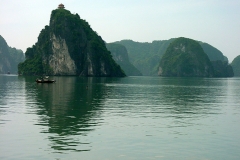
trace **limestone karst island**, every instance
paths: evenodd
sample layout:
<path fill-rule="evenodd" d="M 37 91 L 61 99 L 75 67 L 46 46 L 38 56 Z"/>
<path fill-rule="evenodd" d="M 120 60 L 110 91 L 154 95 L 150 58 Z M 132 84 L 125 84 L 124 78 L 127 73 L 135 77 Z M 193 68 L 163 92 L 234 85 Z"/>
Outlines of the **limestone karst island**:
<path fill-rule="evenodd" d="M 50 17 L 50 23 L 41 30 L 36 43 L 31 47 L 27 48 L 25 54 L 20 50 L 8 46 L 4 38 L 0 36 L 0 73 L 12 73 L 22 75 L 60 75 L 95 77 L 113 77 L 136 76 L 147 76 L 182 77 L 227 77 L 240 76 L 239 66 L 240 66 L 239 56 L 235 58 L 230 65 L 228 59 L 223 53 L 209 44 L 195 40 L 183 37 L 176 38 L 172 38 L 168 40 L 156 40 L 152 42 L 137 42 L 130 40 L 123 40 L 110 43 L 106 43 L 90 26 L 87 21 L 81 19 L 78 14 L 72 14 L 63 4 L 59 4 L 57 9 L 53 10 Z"/>
<path fill-rule="evenodd" d="M 25 54 L 26 58 L 24 62 L 19 64 L 18 69 L 18 73 L 22 75 L 76 75 L 80 76 L 113 77 L 121 77 L 126 76 L 124 72 L 121 68 L 113 59 L 111 53 L 107 49 L 105 43 L 102 39 L 90 26 L 85 20 L 81 19 L 78 14 L 71 14 L 71 12 L 65 9 L 64 5 L 60 4 L 57 9 L 53 10 L 51 14 L 49 26 L 45 26 L 41 31 L 38 37 L 38 41 L 32 47 L 28 48 Z"/>
<path fill-rule="evenodd" d="M 232 77 L 233 75 L 233 70 L 231 66 L 226 62 L 219 60 L 213 61 L 211 62 L 208 55 L 204 52 L 204 50 L 198 42 L 191 39 L 181 37 L 176 39 L 169 45 L 160 62 L 158 73 L 160 76 L 181 77 Z"/>
<path fill-rule="evenodd" d="M 18 69 L 18 65 L 19 63 L 24 61 L 24 54 L 22 50 L 17 49 L 13 47 L 8 46 L 8 45 L 5 39 L 0 35 L 0 74 L 17 74 Z"/>

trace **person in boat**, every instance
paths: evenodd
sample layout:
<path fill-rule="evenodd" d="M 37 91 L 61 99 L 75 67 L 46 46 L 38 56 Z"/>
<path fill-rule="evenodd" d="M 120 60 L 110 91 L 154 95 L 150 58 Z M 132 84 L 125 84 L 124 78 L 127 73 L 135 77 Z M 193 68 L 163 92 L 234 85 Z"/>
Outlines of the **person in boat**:
<path fill-rule="evenodd" d="M 57 82 L 55 80 L 51 80 L 50 81 L 49 76 L 44 76 L 39 78 L 38 79 L 37 77 L 36 82 L 45 83 L 50 83 Z"/>

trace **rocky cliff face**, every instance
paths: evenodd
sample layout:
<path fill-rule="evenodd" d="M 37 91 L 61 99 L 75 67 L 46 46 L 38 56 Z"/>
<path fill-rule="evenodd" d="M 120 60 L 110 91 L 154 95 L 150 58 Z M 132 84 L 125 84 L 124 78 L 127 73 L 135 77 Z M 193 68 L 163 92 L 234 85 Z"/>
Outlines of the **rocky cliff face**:
<path fill-rule="evenodd" d="M 50 68 L 52 68 L 54 76 L 55 75 L 75 75 L 77 74 L 76 69 L 77 68 L 73 59 L 72 59 L 68 50 L 68 47 L 65 40 L 60 37 L 56 37 L 54 33 L 51 35 L 52 45 L 52 53 L 49 57 L 49 61 L 48 61 Z"/>
<path fill-rule="evenodd" d="M 162 58 L 160 62 L 158 74 L 159 73 L 160 76 L 164 76 L 183 77 L 213 77 L 214 75 L 214 71 L 211 63 L 208 57 L 204 52 L 202 48 L 199 43 L 193 40 L 181 37 L 176 39 L 170 44 Z"/>
<path fill-rule="evenodd" d="M 24 59 L 24 55 L 22 51 L 15 48 L 9 47 L 7 43 L 4 38 L 0 35 L 0 72 L 1 74 L 5 74 L 10 72 L 11 73 L 17 73 L 17 67 L 18 63 L 22 62 Z"/>
<path fill-rule="evenodd" d="M 140 76 L 142 75 L 140 71 L 134 66 L 129 62 L 129 59 L 128 54 L 126 48 L 122 45 L 115 43 L 109 43 L 107 44 L 107 48 L 111 53 L 112 55 L 114 60 L 119 64 L 126 74 L 128 76 Z"/>
<path fill-rule="evenodd" d="M 63 9 L 57 9 L 52 11 L 50 21 L 50 25 L 45 27 L 41 32 L 38 38 L 38 42 L 32 47 L 27 49 L 26 54 L 26 62 L 19 64 L 19 73 L 25 75 L 39 75 L 43 74 L 54 75 L 68 75 L 91 76 L 112 76 L 121 77 L 126 75 L 121 68 L 112 58 L 111 53 L 107 50 L 104 42 L 100 36 L 94 31 L 86 21 L 81 19 L 78 14 L 71 14 L 70 11 Z"/>

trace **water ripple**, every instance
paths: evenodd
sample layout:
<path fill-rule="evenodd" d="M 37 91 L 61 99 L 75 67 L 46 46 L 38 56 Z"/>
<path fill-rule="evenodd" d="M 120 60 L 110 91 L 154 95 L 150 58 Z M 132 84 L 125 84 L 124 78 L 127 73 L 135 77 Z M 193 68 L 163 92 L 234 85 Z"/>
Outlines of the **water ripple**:
<path fill-rule="evenodd" d="M 58 83 L 51 85 L 39 85 L 34 83 L 35 77 L 0 77 L 1 84 L 0 91 L 0 146 L 1 154 L 0 159 L 76 159 L 80 157 L 84 159 L 128 159 L 156 159 L 160 158 L 169 159 L 237 159 L 240 155 L 239 129 L 238 124 L 240 120 L 239 79 L 208 79 L 182 78 L 178 79 L 154 77 L 99 78 L 61 77 L 56 77 Z"/>

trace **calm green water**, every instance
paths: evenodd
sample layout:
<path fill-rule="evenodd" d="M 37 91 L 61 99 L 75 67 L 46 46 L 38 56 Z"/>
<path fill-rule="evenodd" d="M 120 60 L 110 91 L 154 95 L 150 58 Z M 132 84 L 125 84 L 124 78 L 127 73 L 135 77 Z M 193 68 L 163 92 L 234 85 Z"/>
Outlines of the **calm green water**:
<path fill-rule="evenodd" d="M 13 159 L 23 160 L 32 159 L 36 160 L 47 159 L 60 160 L 64 159 L 107 160 L 141 160 L 152 159 L 175 160 L 240 160 L 240 78 L 235 78 L 224 79 L 182 78 L 140 77 L 112 78 L 91 78 L 69 77 L 54 77 L 58 82 L 54 84 L 35 84 L 36 77 L 23 77 L 4 75 L 0 75 L 0 159 L 8 160 Z"/>

